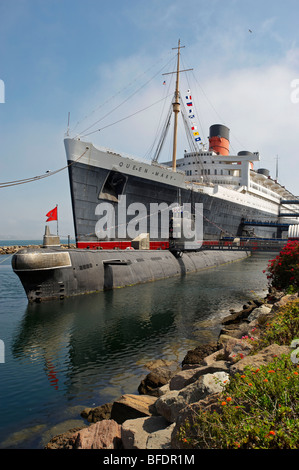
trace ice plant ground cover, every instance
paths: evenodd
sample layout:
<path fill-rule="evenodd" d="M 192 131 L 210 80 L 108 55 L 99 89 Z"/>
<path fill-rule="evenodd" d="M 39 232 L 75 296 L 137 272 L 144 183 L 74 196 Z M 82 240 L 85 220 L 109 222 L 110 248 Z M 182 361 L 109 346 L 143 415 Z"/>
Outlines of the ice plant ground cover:
<path fill-rule="evenodd" d="M 299 366 L 289 355 L 278 358 L 273 358 L 273 362 L 258 368 L 245 368 L 244 374 L 236 374 L 225 387 L 215 406 L 209 409 L 199 408 L 191 421 L 187 421 L 180 427 L 180 439 L 186 449 L 298 449 L 299 435 Z M 292 341 L 299 338 L 299 302 L 298 298 L 282 306 L 269 321 L 259 325 L 260 331 L 259 339 L 254 342 L 253 354 L 271 344 L 286 345 L 290 346 Z M 268 277 L 270 285 L 287 293 L 299 292 L 299 242 L 289 242 L 278 256 L 268 263 Z"/>
<path fill-rule="evenodd" d="M 299 365 L 292 362 L 290 355 L 279 358 L 273 358 L 273 362 L 259 368 L 247 368 L 243 374 L 235 374 L 224 389 L 213 411 L 202 409 L 197 410 L 197 414 L 191 422 L 187 422 L 180 428 L 180 439 L 186 448 L 211 449 L 297 449 L 299 440 Z M 272 321 L 262 326 L 261 336 L 254 346 L 253 354 L 270 344 L 289 345 L 294 337 L 299 338 L 299 300 L 290 302 L 278 311 Z"/>
<path fill-rule="evenodd" d="M 263 333 L 254 346 L 255 351 L 259 350 L 271 344 L 275 343 L 281 345 L 286 345 L 290 346 L 293 340 L 299 338 L 299 299 L 284 305 L 275 316 L 273 320 L 267 323 L 263 327 Z"/>
<path fill-rule="evenodd" d="M 219 399 L 217 410 L 213 411 L 200 409 L 192 424 L 187 422 L 181 427 L 180 438 L 187 448 L 214 449 L 297 449 L 299 438 L 299 366 L 294 367 L 289 357 L 283 357 L 264 367 L 247 370 L 242 375 L 238 374 L 229 383 Z"/>

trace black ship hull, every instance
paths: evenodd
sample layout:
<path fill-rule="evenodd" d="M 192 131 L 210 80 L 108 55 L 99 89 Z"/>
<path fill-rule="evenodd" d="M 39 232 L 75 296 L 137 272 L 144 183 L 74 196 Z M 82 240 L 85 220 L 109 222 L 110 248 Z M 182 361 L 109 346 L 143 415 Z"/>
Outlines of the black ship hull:
<path fill-rule="evenodd" d="M 244 234 L 243 220 L 270 220 L 274 223 L 278 223 L 278 205 L 276 216 L 272 213 L 200 192 L 150 180 L 137 176 L 122 174 L 124 184 L 117 189 L 125 192 L 127 207 L 137 202 L 143 204 L 150 214 L 150 205 L 154 203 L 160 204 L 165 203 L 169 206 L 176 203 L 180 205 L 189 204 L 192 209 L 196 203 L 203 204 L 203 240 L 219 240 L 221 236 L 238 237 Z M 112 240 L 122 240 L 127 239 L 118 236 L 117 223 L 119 219 L 117 198 L 121 194 L 110 186 L 108 195 L 107 181 L 111 176 L 111 170 L 68 161 L 72 199 L 75 233 L 78 246 L 89 244 L 91 248 L 97 242 Z M 99 203 L 111 203 L 115 211 L 115 237 L 100 239 L 96 236 L 95 228 L 99 218 L 96 214 L 96 209 Z M 281 238 L 281 233 L 274 226 L 259 226 L 254 229 L 254 236 L 264 238 Z M 148 217 L 148 231 L 150 222 Z M 158 237 L 160 241 L 164 237 Z"/>

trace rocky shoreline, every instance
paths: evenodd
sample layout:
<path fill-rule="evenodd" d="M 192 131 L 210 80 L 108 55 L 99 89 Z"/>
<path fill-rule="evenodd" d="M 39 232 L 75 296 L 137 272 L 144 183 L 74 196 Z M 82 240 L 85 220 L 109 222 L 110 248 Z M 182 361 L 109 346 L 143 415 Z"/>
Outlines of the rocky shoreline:
<path fill-rule="evenodd" d="M 46 449 L 181 449 L 185 446 L 178 438 L 179 429 L 186 419 L 191 418 L 199 408 L 217 409 L 219 397 L 223 389 L 224 384 L 233 379 L 234 374 L 243 372 L 245 367 L 250 366 L 259 367 L 272 361 L 273 357 L 288 354 L 292 349 L 288 346 L 270 345 L 253 355 L 249 355 L 253 348 L 252 342 L 258 340 L 261 332 L 261 327 L 274 317 L 279 308 L 291 301 L 298 300 L 298 294 L 289 295 L 270 289 L 268 295 L 263 299 L 250 301 L 238 312 L 232 310 L 222 321 L 222 327 L 217 342 L 201 345 L 187 353 L 181 364 L 159 360 L 149 365 L 150 372 L 141 382 L 138 388 L 139 395 L 125 394 L 115 401 L 95 408 L 85 408 L 80 415 L 88 424 L 83 423 L 82 427 L 70 430 L 66 433 L 53 437 L 47 445 Z"/>
<path fill-rule="evenodd" d="M 4 246 L 0 246 L 0 255 L 8 255 L 13 254 L 17 252 L 22 249 L 28 248 L 33 249 L 40 248 L 44 245 L 40 244 L 42 245 L 18 245 Z M 62 244 L 61 247 L 66 249 L 69 248 L 75 248 L 76 246 L 75 244 L 71 244 L 70 246 L 67 244 Z"/>

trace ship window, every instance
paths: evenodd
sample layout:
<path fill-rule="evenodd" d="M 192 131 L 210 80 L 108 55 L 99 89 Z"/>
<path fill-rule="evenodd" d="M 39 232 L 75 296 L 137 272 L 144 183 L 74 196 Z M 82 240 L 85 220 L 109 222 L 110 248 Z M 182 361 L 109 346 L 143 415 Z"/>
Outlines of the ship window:
<path fill-rule="evenodd" d="M 127 181 L 127 177 L 121 173 L 116 171 L 110 171 L 101 190 L 99 195 L 99 199 L 106 199 L 114 202 L 118 202 L 118 197 L 123 194 Z"/>

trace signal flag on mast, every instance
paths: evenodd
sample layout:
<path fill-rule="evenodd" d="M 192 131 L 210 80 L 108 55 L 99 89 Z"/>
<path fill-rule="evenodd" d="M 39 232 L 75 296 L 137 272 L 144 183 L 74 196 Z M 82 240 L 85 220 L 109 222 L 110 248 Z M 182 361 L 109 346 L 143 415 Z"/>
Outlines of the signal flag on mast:
<path fill-rule="evenodd" d="M 188 114 L 189 112 L 188 118 L 192 120 L 190 124 L 191 124 L 191 129 L 193 133 L 194 139 L 195 137 L 195 142 L 200 142 L 201 140 L 199 133 L 197 130 L 197 126 L 195 121 L 193 121 L 195 118 L 195 114 L 194 114 L 192 98 L 191 91 L 189 88 L 187 91 L 187 93 L 185 96 L 186 101 L 186 105 L 188 108 Z"/>
<path fill-rule="evenodd" d="M 48 222 L 58 220 L 58 216 L 57 212 L 58 206 L 55 207 L 55 208 L 50 211 L 46 214 L 46 218 L 47 217 L 49 218 L 45 221 Z"/>
<path fill-rule="evenodd" d="M 57 236 L 58 234 L 58 205 L 55 205 L 57 206 L 46 214 L 46 217 L 48 217 L 46 221 L 47 222 L 53 221 L 57 221 Z"/>

